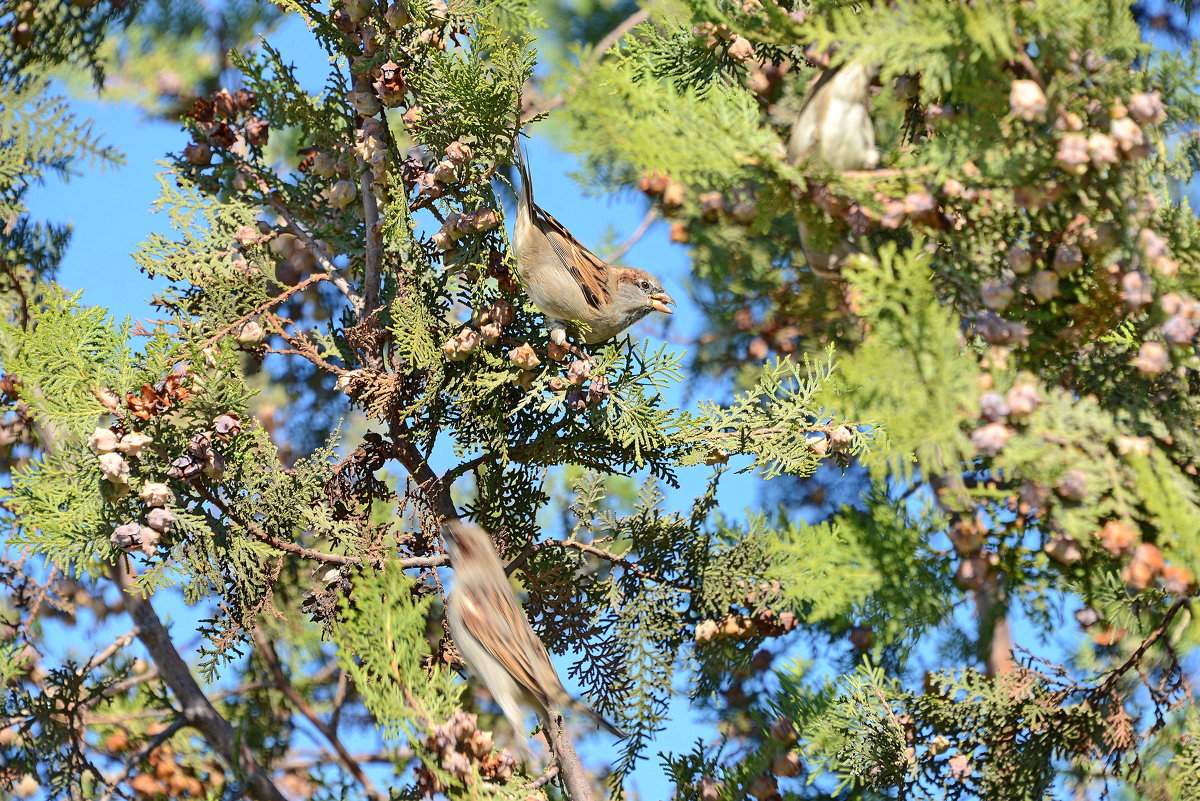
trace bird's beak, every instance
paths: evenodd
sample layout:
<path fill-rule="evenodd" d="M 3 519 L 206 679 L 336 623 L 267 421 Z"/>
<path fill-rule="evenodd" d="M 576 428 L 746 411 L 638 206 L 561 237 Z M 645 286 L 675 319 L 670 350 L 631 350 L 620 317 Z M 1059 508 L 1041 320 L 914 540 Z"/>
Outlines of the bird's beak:
<path fill-rule="evenodd" d="M 651 307 L 656 311 L 668 314 L 673 314 L 672 310 L 668 308 L 668 304 L 675 305 L 675 302 L 668 293 L 663 292 L 650 295 L 651 303 Z"/>

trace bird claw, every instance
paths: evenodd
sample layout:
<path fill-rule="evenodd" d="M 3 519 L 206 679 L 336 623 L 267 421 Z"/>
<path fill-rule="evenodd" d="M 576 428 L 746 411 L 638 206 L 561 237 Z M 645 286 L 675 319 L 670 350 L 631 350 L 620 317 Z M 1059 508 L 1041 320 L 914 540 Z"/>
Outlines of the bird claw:
<path fill-rule="evenodd" d="M 550 342 L 563 349 L 577 358 L 585 361 L 593 365 L 597 364 L 596 360 L 589 354 L 584 351 L 577 345 L 567 341 L 567 332 L 566 325 L 560 321 L 552 319 L 549 323 Z"/>

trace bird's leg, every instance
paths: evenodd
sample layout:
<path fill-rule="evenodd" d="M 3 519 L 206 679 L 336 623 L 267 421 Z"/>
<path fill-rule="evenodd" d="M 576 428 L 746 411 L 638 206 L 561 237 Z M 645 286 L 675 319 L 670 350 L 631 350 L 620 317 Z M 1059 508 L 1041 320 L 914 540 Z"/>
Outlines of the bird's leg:
<path fill-rule="evenodd" d="M 579 346 L 567 341 L 567 328 L 566 324 L 559 320 L 549 319 L 548 323 L 550 338 L 551 342 L 563 348 L 577 358 L 594 365 L 596 361 L 593 357 L 582 350 Z"/>
<path fill-rule="evenodd" d="M 556 344 L 562 346 L 566 345 L 567 329 L 565 323 L 559 320 L 548 320 L 550 340 Z"/>
<path fill-rule="evenodd" d="M 592 356 L 573 343 L 565 342 L 562 345 L 566 350 L 577 358 L 586 362 L 590 365 L 594 365 L 598 363 Z"/>

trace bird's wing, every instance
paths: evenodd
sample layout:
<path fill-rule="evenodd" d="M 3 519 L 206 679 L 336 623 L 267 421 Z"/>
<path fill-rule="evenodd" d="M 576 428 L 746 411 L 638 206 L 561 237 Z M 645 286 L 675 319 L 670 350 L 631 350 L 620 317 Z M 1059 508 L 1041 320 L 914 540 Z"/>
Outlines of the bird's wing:
<path fill-rule="evenodd" d="M 579 242 L 566 228 L 547 212 L 534 205 L 532 209 L 533 222 L 546 237 L 555 253 L 580 287 L 588 304 L 597 310 L 609 302 L 608 265 Z"/>
<path fill-rule="evenodd" d="M 557 685 L 557 695 L 566 694 L 543 644 L 533 631 L 529 622 L 507 586 L 482 589 L 463 594 L 459 602 L 463 623 L 489 654 L 496 659 L 523 688 L 545 708 L 549 708 L 553 700 L 550 695 Z"/>

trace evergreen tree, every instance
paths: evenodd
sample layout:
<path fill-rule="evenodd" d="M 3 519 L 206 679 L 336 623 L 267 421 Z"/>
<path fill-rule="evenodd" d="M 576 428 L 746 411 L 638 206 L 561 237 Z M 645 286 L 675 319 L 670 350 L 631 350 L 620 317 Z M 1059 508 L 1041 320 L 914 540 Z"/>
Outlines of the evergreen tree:
<path fill-rule="evenodd" d="M 1174 9 L 1087 0 L 1024 2 L 691 0 L 577 9 L 494 0 L 231 3 L 215 14 L 184 13 L 173 3 L 61 0 L 5 10 L 0 111 L 4 315 L 0 325 L 6 478 L 0 782 L 18 797 L 499 798 L 624 796 L 627 777 L 661 762 L 680 799 L 937 797 L 1197 797 L 1200 721 L 1188 675 L 1197 633 L 1190 604 L 1200 563 L 1200 233 L 1184 192 L 1200 162 L 1196 59 L 1148 30 L 1188 37 Z M 515 276 L 504 211 L 518 136 L 550 126 L 581 160 L 585 184 L 604 193 L 638 186 L 690 256 L 690 293 L 705 315 L 706 333 L 685 351 L 648 341 L 557 347 Z M 53 94 L 45 75 L 80 68 L 182 123 L 179 151 L 166 159 L 160 203 L 175 233 L 150 236 L 133 258 L 144 273 L 165 279 L 156 322 L 119 322 L 53 283 L 69 231 L 31 219 L 22 201 L 30 184 L 119 158 Z M 476 695 L 443 623 L 442 520 L 462 514 L 490 531 L 547 649 L 566 655 L 589 703 L 631 735 L 576 758 L 557 748 L 546 771 L 522 762 L 501 717 Z M 854 169 L 785 145 L 838 69 L 874 76 L 869 108 L 876 153 Z M 331 60 L 324 90 L 313 95 L 268 33 L 287 14 L 300 18 Z M 649 748 L 677 694 L 718 722 L 710 735 L 658 755 Z M 721 513 L 723 475 L 737 467 L 764 479 L 763 500 L 743 524 Z M 219 55 L 160 82 L 154 65 L 217 30 Z M 59 665 L 41 657 L 49 626 L 75 626 L 84 655 Z M 707 489 L 687 508 L 670 508 L 662 492 L 687 470 L 709 470 Z M 702 373 L 719 394 L 680 410 L 663 392 Z M 174 594 L 203 611 L 198 629 L 162 621 Z M 116 640 L 87 642 L 88 630 L 126 619 Z M 1068 653 L 1044 646 L 1057 632 L 1079 626 Z M 199 658 L 188 665 L 179 652 L 197 637 Z"/>

